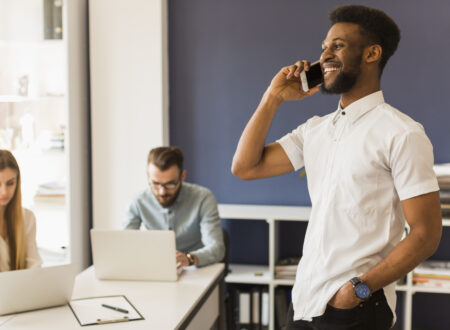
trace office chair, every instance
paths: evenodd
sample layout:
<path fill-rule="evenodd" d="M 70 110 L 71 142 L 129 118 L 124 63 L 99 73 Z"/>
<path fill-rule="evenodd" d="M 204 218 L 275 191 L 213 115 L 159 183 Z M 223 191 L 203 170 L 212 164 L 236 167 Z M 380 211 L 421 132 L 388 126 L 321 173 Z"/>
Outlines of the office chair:
<path fill-rule="evenodd" d="M 224 257 L 221 262 L 225 264 L 225 276 L 230 272 L 229 267 L 229 236 L 227 231 L 222 227 L 223 237 L 223 239 L 225 247 L 225 253 Z"/>
<path fill-rule="evenodd" d="M 221 302 L 220 306 L 222 318 L 221 324 L 220 322 L 219 326 L 219 330 L 229 329 L 228 324 L 229 326 L 230 320 L 230 311 L 228 310 L 230 306 L 230 298 L 229 293 L 225 290 L 225 286 L 226 285 L 222 284 L 221 291 L 221 299 L 220 297 Z M 224 258 L 220 261 L 225 264 L 225 269 L 224 276 L 226 277 L 229 272 L 230 272 L 229 267 L 229 236 L 227 231 L 222 227 L 224 246 L 225 244 L 225 253 Z"/>

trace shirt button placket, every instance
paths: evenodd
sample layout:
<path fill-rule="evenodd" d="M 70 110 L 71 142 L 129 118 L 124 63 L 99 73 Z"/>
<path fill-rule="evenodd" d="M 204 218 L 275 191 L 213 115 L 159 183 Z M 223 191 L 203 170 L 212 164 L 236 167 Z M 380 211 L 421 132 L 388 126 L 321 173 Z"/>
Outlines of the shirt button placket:
<path fill-rule="evenodd" d="M 172 210 L 169 210 L 167 214 L 168 216 L 168 224 L 169 230 L 174 230 L 173 212 Z"/>

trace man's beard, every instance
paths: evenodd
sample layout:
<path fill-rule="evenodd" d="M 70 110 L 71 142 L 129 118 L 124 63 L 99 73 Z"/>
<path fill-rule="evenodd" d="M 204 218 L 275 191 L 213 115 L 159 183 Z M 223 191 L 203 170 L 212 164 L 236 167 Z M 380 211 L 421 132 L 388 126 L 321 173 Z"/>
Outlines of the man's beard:
<path fill-rule="evenodd" d="M 171 206 L 176 200 L 178 196 L 181 189 L 181 184 L 180 187 L 173 193 L 169 195 L 170 194 L 160 195 L 155 195 L 156 198 L 162 207 L 167 208 Z M 171 196 L 170 198 L 166 199 L 162 199 L 163 196 Z"/>
<path fill-rule="evenodd" d="M 326 87 L 324 82 L 321 86 L 321 90 L 323 93 L 330 94 L 342 94 L 347 92 L 352 89 L 355 84 L 357 80 L 358 74 L 357 74 L 353 72 L 340 72 L 334 81 L 330 86 Z"/>
<path fill-rule="evenodd" d="M 321 92 L 328 94 L 342 94 L 347 92 L 351 90 L 356 83 L 357 79 L 360 74 L 360 65 L 362 58 L 362 52 L 350 63 L 348 71 L 340 72 L 330 86 L 326 87 L 324 81 L 321 86 Z"/>

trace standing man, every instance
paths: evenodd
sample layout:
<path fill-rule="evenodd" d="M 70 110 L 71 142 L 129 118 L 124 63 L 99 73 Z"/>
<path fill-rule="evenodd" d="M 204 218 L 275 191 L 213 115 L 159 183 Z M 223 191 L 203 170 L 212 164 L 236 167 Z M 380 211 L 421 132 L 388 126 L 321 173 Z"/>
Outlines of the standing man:
<path fill-rule="evenodd" d="M 302 70 L 309 71 L 309 62 L 304 61 L 282 68 L 272 81 L 241 137 L 232 164 L 232 174 L 246 180 L 275 176 L 305 167 L 312 207 L 301 259 L 298 267 L 286 329 L 347 329 L 376 330 L 389 329 L 394 323 L 396 298 L 395 282 L 432 254 L 439 244 L 442 225 L 437 181 L 433 169 L 433 153 L 432 146 L 421 125 L 385 102 L 380 86 L 380 78 L 387 60 L 396 50 L 401 34 L 394 21 L 382 11 L 364 6 L 341 6 L 330 12 L 331 27 L 323 43 L 320 63 L 324 77 L 321 88 L 324 93 L 341 94 L 337 110 L 323 117 L 314 116 L 290 133 L 273 143 L 264 145 L 270 125 L 280 105 L 285 101 L 298 100 L 314 95 L 320 88 L 316 87 L 305 93 L 300 88 L 299 75 Z M 400 242 L 406 221 L 410 228 L 409 234 Z"/>
<path fill-rule="evenodd" d="M 206 188 L 197 185 L 184 182 L 186 175 L 186 170 L 182 168 L 184 158 L 181 150 L 177 147 L 160 147 L 152 149 L 149 153 L 147 164 L 147 172 L 149 187 L 137 196 L 130 205 L 127 212 L 125 229 L 139 229 L 142 222 L 147 229 L 158 230 L 173 230 L 176 236 L 177 262 L 179 268 L 191 265 L 202 266 L 221 261 L 225 254 L 222 229 L 217 207 L 217 202 L 211 191 Z"/>

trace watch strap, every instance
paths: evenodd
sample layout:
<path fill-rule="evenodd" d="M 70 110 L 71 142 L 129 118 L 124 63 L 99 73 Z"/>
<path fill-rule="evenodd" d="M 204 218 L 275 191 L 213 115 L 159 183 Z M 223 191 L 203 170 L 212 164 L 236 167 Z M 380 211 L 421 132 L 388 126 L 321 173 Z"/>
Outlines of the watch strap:
<path fill-rule="evenodd" d="M 189 253 L 187 253 L 186 256 L 187 257 L 189 262 L 189 266 L 193 265 L 195 264 L 195 260 L 193 256 Z"/>
<path fill-rule="evenodd" d="M 361 279 L 358 277 L 352 277 L 354 278 L 350 279 L 350 281 L 354 288 L 359 284 L 362 283 Z"/>

